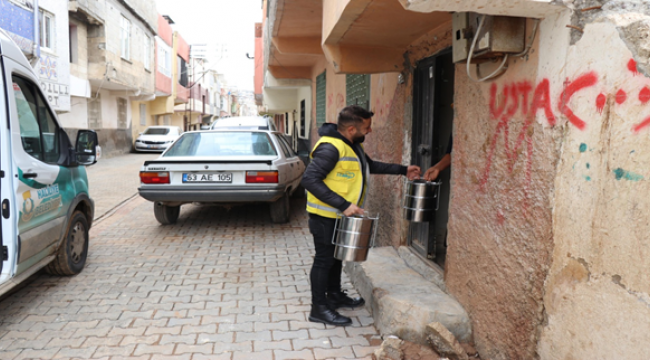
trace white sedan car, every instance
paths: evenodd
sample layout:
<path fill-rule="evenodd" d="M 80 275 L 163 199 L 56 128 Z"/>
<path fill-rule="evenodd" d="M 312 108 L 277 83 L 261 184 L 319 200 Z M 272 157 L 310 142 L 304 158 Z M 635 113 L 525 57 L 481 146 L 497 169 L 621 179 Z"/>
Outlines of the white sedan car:
<path fill-rule="evenodd" d="M 304 194 L 300 182 L 306 167 L 281 134 L 266 127 L 253 128 L 244 126 L 240 128 L 232 127 L 217 130 L 186 132 L 165 152 L 156 160 L 146 161 L 140 171 L 141 185 L 138 190 L 141 197 L 154 202 L 154 213 L 157 220 L 163 225 L 175 223 L 178 218 L 181 205 L 194 202 L 203 203 L 226 204 L 261 202 L 270 203 L 271 220 L 275 223 L 286 223 L 289 219 L 289 196 L 295 193 L 299 196 Z"/>
<path fill-rule="evenodd" d="M 142 133 L 137 137 L 134 146 L 135 151 L 144 152 L 163 152 L 179 137 L 182 132 L 179 126 L 150 126 Z"/>

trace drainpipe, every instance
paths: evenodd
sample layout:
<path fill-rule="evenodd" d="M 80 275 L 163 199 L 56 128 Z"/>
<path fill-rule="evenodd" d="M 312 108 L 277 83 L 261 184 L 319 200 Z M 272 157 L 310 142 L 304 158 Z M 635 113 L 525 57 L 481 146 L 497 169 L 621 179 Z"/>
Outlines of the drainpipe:
<path fill-rule="evenodd" d="M 40 60 L 40 41 L 39 12 L 39 4 L 38 0 L 33 0 L 34 16 L 33 25 L 34 23 L 34 43 L 32 49 L 33 55 L 35 56 L 30 62 L 31 66 L 35 68 Z"/>

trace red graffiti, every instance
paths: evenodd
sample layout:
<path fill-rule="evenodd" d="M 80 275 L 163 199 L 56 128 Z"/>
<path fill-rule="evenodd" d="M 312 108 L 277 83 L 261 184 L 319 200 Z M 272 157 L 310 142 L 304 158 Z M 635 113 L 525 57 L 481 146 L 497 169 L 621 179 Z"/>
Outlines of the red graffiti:
<path fill-rule="evenodd" d="M 331 107 L 333 103 L 333 94 L 328 94 L 327 103 L 327 107 Z"/>
<path fill-rule="evenodd" d="M 600 93 L 596 99 L 596 107 L 598 112 L 602 115 L 602 114 L 606 100 L 606 96 L 602 93 Z"/>
<path fill-rule="evenodd" d="M 633 129 L 634 132 L 638 132 L 644 128 L 649 126 L 650 124 L 650 117 L 648 117 L 640 123 L 634 126 Z"/>
<path fill-rule="evenodd" d="M 642 104 L 644 104 L 650 101 L 650 90 L 647 86 L 640 90 L 639 95 L 638 97 Z"/>
<path fill-rule="evenodd" d="M 616 94 L 615 100 L 618 105 L 622 104 L 627 100 L 627 96 L 626 92 L 622 89 L 619 89 L 617 93 Z"/>
<path fill-rule="evenodd" d="M 567 84 L 559 99 L 559 111 L 566 116 L 571 123 L 581 130 L 585 129 L 586 123 L 581 119 L 575 115 L 569 106 L 569 102 L 572 96 L 577 92 L 585 88 L 590 87 L 596 84 L 598 80 L 596 73 L 592 71 L 586 74 L 580 76 L 572 82 Z"/>
<path fill-rule="evenodd" d="M 635 60 L 631 58 L 627 64 L 627 66 L 628 70 L 632 72 L 634 77 L 635 76 L 639 74 L 637 67 L 637 64 Z"/>
<path fill-rule="evenodd" d="M 345 105 L 345 100 L 342 94 L 337 94 L 337 98 L 336 102 L 337 110 L 338 110 L 342 109 Z"/>
<path fill-rule="evenodd" d="M 543 79 L 535 88 L 530 106 L 528 106 L 528 95 L 532 89 L 532 85 L 527 81 L 509 84 L 503 87 L 502 95 L 503 103 L 497 107 L 497 89 L 496 84 L 492 84 L 490 95 L 490 114 L 499 120 L 496 130 L 492 137 L 485 168 L 480 183 L 480 187 L 484 192 L 489 178 L 499 136 L 503 132 L 504 144 L 504 149 L 508 163 L 508 169 L 512 173 L 524 142 L 526 154 L 525 167 L 525 180 L 524 191 L 528 200 L 529 185 L 532 179 L 532 154 L 533 150 L 532 135 L 528 130 L 532 125 L 538 111 L 543 110 L 547 120 L 552 127 L 555 123 L 555 116 L 552 111 L 550 100 L 550 87 L 548 79 Z M 525 119 L 524 124 L 518 135 L 512 149 L 510 144 L 509 123 L 520 107 L 520 106 Z"/>

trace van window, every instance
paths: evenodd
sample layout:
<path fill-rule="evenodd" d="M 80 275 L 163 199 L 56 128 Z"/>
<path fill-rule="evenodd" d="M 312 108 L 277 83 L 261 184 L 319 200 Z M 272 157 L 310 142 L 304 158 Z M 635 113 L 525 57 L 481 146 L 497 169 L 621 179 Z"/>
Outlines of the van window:
<path fill-rule="evenodd" d="M 38 90 L 36 85 L 18 76 L 12 76 L 13 90 L 18 116 L 22 145 L 25 151 L 32 156 L 47 163 L 56 163 L 60 156 L 59 136 L 58 135 L 59 129 L 52 114 L 49 109 L 45 100 Z"/>

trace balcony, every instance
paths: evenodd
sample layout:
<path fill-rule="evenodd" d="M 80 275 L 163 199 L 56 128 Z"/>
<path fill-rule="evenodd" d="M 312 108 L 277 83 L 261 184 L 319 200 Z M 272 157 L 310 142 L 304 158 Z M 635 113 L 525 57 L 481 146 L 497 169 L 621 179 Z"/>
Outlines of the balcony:
<path fill-rule="evenodd" d="M 268 53 L 264 56 L 268 71 L 277 79 L 310 79 L 312 75 L 312 67 L 323 58 L 323 52 L 320 44 L 322 28 L 322 10 L 323 6 L 321 0 L 280 0 L 271 4 L 270 15 L 265 48 Z"/>
<path fill-rule="evenodd" d="M 328 61 L 332 63 L 337 73 L 358 74 L 394 72 L 399 72 L 403 67 L 404 55 L 410 44 L 430 32 L 434 32 L 451 27 L 451 13 L 438 11 L 428 13 L 420 13 L 406 10 L 397 0 L 332 0 L 324 2 L 323 32 L 322 37 L 323 49 Z"/>

